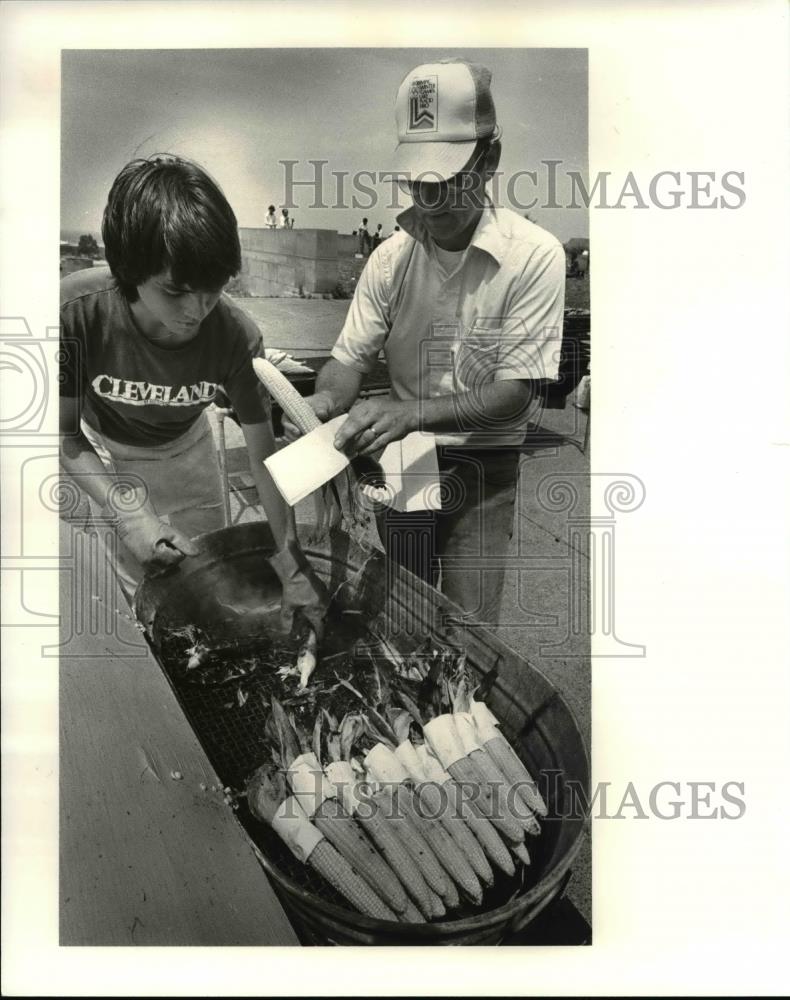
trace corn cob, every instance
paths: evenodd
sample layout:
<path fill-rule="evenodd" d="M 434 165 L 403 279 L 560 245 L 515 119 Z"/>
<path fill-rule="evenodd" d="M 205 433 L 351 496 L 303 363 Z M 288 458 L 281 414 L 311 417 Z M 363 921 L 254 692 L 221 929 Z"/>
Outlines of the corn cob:
<path fill-rule="evenodd" d="M 467 825 L 479 843 L 489 860 L 507 875 L 512 876 L 515 870 L 509 851 L 496 829 L 485 816 L 477 804 L 466 800 L 462 789 L 454 780 L 445 784 L 449 794 L 452 798 L 453 806 L 464 818 Z"/>
<path fill-rule="evenodd" d="M 298 860 L 309 865 L 322 875 L 352 906 L 371 917 L 387 920 L 397 920 L 396 916 L 354 870 L 348 862 L 310 821 L 296 797 L 287 798 L 286 783 L 283 774 L 271 763 L 258 768 L 248 779 L 245 790 L 251 813 L 259 820 L 268 824 L 279 836 Z"/>
<path fill-rule="evenodd" d="M 310 406 L 282 373 L 268 360 L 261 358 L 253 358 L 252 365 L 258 378 L 295 426 L 304 434 L 321 426 L 321 422 Z"/>
<path fill-rule="evenodd" d="M 455 883 L 452 879 L 448 879 L 448 890 L 446 894 L 443 898 L 443 901 L 448 911 L 460 907 L 460 898 Z"/>
<path fill-rule="evenodd" d="M 530 856 L 524 843 L 513 845 L 511 845 L 511 850 L 515 856 L 519 858 L 525 865 L 529 865 L 531 862 Z"/>
<path fill-rule="evenodd" d="M 504 872 L 511 877 L 515 871 L 511 856 L 499 834 L 474 803 L 467 801 L 462 788 L 454 781 L 427 745 L 423 744 L 416 749 L 416 758 L 413 762 L 413 767 L 418 768 L 427 780 L 440 782 L 449 806 L 448 815 L 462 818 L 465 825 L 473 835 L 485 855 Z"/>
<path fill-rule="evenodd" d="M 420 828 L 407 807 L 410 790 L 403 784 L 393 789 L 394 807 L 397 811 L 395 822 L 398 835 L 422 874 L 425 881 L 432 892 L 444 899 L 449 879 L 430 845 L 424 837 Z"/>
<path fill-rule="evenodd" d="M 373 799 L 366 799 L 365 808 L 357 813 L 356 819 L 370 837 L 392 869 L 401 881 L 409 895 L 426 917 L 431 917 L 431 909 L 428 886 L 418 866 L 415 865 L 408 850 L 396 831 Z"/>
<path fill-rule="evenodd" d="M 482 813 L 498 831 L 502 833 L 509 842 L 518 843 L 524 840 L 524 829 L 513 817 L 503 811 L 499 803 L 494 799 L 492 791 L 485 776 L 478 770 L 471 756 L 461 757 L 447 768 L 451 776 L 465 789 L 479 789 L 479 796 L 475 801 Z"/>
<path fill-rule="evenodd" d="M 429 888 L 429 897 L 431 909 L 431 917 L 437 919 L 446 915 L 446 909 L 440 896 Z"/>
<path fill-rule="evenodd" d="M 426 919 L 420 911 L 416 907 L 413 902 L 409 901 L 406 911 L 399 917 L 403 922 L 414 923 L 425 923 Z"/>
<path fill-rule="evenodd" d="M 541 830 L 531 810 L 525 809 L 517 809 L 515 803 L 510 801 L 510 797 L 514 792 L 513 785 L 500 770 L 488 753 L 484 749 L 479 749 L 470 754 L 470 758 L 492 791 L 496 803 L 501 814 L 511 818 L 528 832 L 537 835 Z"/>
<path fill-rule="evenodd" d="M 492 886 L 494 878 L 493 872 L 482 847 L 468 826 L 461 812 L 453 809 L 451 803 L 452 792 L 447 788 L 448 782 L 443 783 L 441 787 L 434 782 L 424 782 L 417 786 L 416 792 L 427 816 L 436 816 L 448 832 L 483 885 Z"/>
<path fill-rule="evenodd" d="M 448 882 L 454 880 L 470 899 L 478 906 L 482 900 L 482 887 L 473 869 L 461 850 L 440 822 L 429 819 L 422 815 L 410 796 L 403 795 L 404 804 L 410 816 L 416 824 L 450 878 Z M 449 905 L 447 896 L 443 894 L 444 901 Z"/>
<path fill-rule="evenodd" d="M 362 913 L 374 918 L 393 921 L 399 920 L 396 914 L 385 905 L 379 897 L 361 877 L 356 873 L 348 862 L 327 839 L 322 839 L 313 850 L 308 859 L 308 863 L 353 906 Z"/>
<path fill-rule="evenodd" d="M 539 816 L 543 817 L 547 816 L 547 807 L 528 770 L 508 741 L 501 734 L 485 743 L 485 748 L 500 770 L 518 791 L 519 795 L 526 806 Z"/>
<path fill-rule="evenodd" d="M 392 909 L 401 915 L 407 908 L 408 902 L 403 888 L 392 870 L 365 836 L 359 826 L 352 817 L 348 815 L 336 798 L 325 798 L 312 818 L 313 823 Z"/>

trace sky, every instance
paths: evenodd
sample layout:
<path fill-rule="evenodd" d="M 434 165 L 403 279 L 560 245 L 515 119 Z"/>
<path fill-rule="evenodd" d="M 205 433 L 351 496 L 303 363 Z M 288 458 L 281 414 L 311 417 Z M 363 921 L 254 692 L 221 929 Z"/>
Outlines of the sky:
<path fill-rule="evenodd" d="M 242 227 L 261 227 L 270 202 L 279 208 L 287 198 L 285 160 L 295 160 L 292 177 L 312 184 L 293 188 L 291 213 L 298 228 L 328 228 L 348 233 L 358 226 L 363 216 L 391 231 L 396 221 L 392 184 L 363 178 L 356 193 L 351 177 L 363 170 L 379 174 L 391 169 L 395 141 L 394 99 L 401 80 L 415 65 L 455 55 L 485 64 L 492 72 L 492 88 L 503 139 L 499 202 L 521 211 L 537 195 L 540 204 L 528 210 L 531 218 L 563 240 L 589 234 L 585 208 L 543 208 L 549 177 L 542 160 L 562 160 L 559 171 L 574 170 L 587 178 L 587 50 L 537 49 L 259 49 L 143 50 L 63 50 L 61 92 L 61 225 L 63 237 L 92 232 L 99 236 L 102 212 L 113 177 L 129 159 L 165 151 L 195 158 L 220 183 Z M 309 160 L 323 160 L 320 198 L 326 207 L 313 207 L 315 170 Z M 517 171 L 536 170 L 537 182 L 525 177 L 513 180 Z M 349 172 L 341 191 L 332 172 Z M 508 181 L 512 186 L 521 208 L 508 197 Z M 374 188 L 375 206 L 361 187 Z M 409 204 L 407 197 L 398 193 L 401 210 Z"/>

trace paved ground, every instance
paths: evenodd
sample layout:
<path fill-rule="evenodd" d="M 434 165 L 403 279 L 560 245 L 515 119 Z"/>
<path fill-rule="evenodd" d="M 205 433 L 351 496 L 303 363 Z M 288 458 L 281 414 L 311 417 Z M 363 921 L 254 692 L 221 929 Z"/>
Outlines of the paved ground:
<path fill-rule="evenodd" d="M 589 559 L 586 543 L 571 537 L 569 517 L 586 519 L 589 508 L 589 455 L 581 452 L 587 417 L 568 400 L 565 410 L 547 410 L 540 419 L 541 432 L 533 445 L 525 447 L 520 471 L 519 492 L 510 555 L 521 567 L 507 574 L 500 631 L 501 637 L 548 677 L 569 703 L 577 718 L 586 743 L 590 747 L 590 675 L 589 636 L 574 634 L 569 624 L 574 601 L 587 607 L 587 570 Z M 268 345 L 313 353 L 331 347 L 347 310 L 348 301 L 281 299 L 245 299 L 240 301 L 260 321 Z M 590 846 L 588 840 L 576 865 L 568 894 L 585 918 L 590 921 L 591 897 Z M 549 476 L 568 481 L 579 495 L 574 511 L 555 511 L 540 499 L 539 486 Z M 310 500 L 297 508 L 297 520 L 310 521 L 313 513 Z M 229 447 L 243 445 L 238 429 L 228 421 Z M 570 584 L 573 561 L 581 568 L 582 585 L 574 587 Z"/>

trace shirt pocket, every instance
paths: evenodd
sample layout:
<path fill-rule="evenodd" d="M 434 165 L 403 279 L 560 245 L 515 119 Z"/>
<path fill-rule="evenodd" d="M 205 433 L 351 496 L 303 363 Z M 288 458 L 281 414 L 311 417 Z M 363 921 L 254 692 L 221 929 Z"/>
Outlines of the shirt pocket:
<path fill-rule="evenodd" d="M 501 326 L 482 326 L 477 324 L 457 340 L 454 346 L 453 367 L 454 388 L 456 392 L 474 391 L 493 381 L 498 367 L 502 330 Z"/>

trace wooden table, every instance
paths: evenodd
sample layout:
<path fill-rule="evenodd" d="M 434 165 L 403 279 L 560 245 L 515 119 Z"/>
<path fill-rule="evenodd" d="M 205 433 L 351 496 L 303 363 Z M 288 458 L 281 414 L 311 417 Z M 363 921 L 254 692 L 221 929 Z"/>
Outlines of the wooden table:
<path fill-rule="evenodd" d="M 181 711 L 165 675 L 130 620 L 115 612 L 128 610 L 115 581 L 99 582 L 98 573 L 85 570 L 85 535 L 62 523 L 60 590 L 63 652 L 60 663 L 60 944 L 67 945 L 295 945 L 299 943 L 242 829 L 224 800 L 220 783 Z"/>

